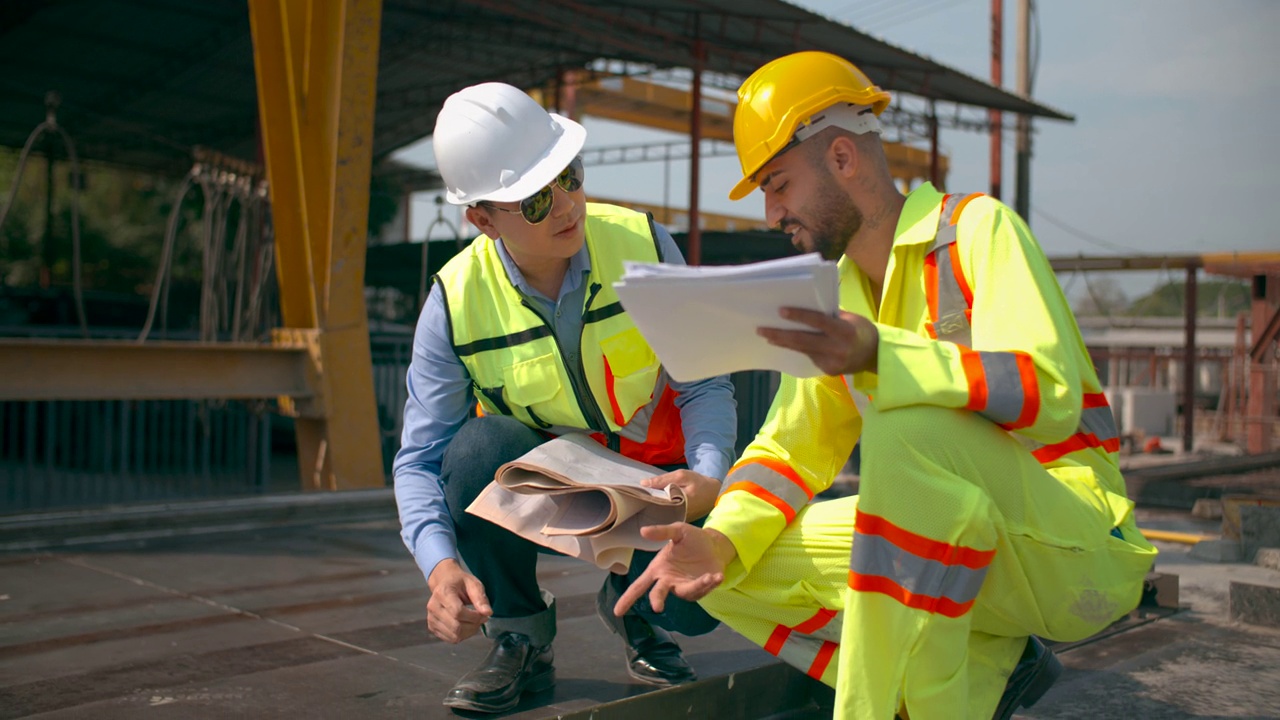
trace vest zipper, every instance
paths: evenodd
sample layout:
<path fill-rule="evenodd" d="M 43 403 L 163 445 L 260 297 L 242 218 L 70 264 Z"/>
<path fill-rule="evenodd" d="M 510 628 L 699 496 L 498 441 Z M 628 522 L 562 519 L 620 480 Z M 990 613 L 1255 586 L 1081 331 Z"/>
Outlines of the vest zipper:
<path fill-rule="evenodd" d="M 611 431 L 588 387 L 584 393 L 572 372 L 567 374 L 581 412 L 590 429 L 604 433 L 607 439 L 609 448 L 617 451 L 620 446 L 620 440 L 616 434 Z M 565 357 L 564 350 L 553 326 L 525 299 L 521 297 L 521 304 L 535 314 L 551 331 L 551 336 L 563 361 Z M 602 286 L 594 283 L 591 287 L 592 291 L 584 307 L 589 307 L 591 301 Z M 585 370 L 580 351 L 578 361 L 578 365 L 581 376 L 585 379 Z"/>

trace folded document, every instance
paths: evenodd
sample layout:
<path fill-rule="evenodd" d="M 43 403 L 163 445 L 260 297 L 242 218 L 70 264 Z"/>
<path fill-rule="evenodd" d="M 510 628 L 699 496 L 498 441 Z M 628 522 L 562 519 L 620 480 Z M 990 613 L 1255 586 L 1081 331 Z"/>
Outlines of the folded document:
<path fill-rule="evenodd" d="M 660 469 L 626 458 L 579 433 L 554 438 L 515 460 L 501 466 L 490 483 L 465 511 L 501 526 L 533 542 L 615 572 L 627 570 L 634 549 L 658 550 L 666 543 L 647 540 L 640 535 L 642 525 L 675 523 L 685 519 L 685 498 L 679 486 L 658 489 L 641 486 L 639 481 L 664 473 Z"/>
<path fill-rule="evenodd" d="M 674 380 L 691 381 L 742 370 L 759 369 L 778 370 L 801 378 L 824 374 L 805 354 L 771 345 L 756 333 L 758 326 L 808 330 L 809 326 L 782 319 L 777 312 L 784 307 L 799 307 L 834 315 L 838 308 L 838 273 L 836 264 L 813 254 L 736 266 L 689 266 L 625 262 L 623 279 L 614 284 L 619 300 Z"/>

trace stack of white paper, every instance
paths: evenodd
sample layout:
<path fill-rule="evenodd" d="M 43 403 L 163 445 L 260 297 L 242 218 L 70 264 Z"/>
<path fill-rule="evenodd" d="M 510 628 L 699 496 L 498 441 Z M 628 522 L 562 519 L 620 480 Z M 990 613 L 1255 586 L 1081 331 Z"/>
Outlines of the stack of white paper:
<path fill-rule="evenodd" d="M 810 330 L 808 326 L 782 319 L 778 313 L 782 307 L 806 308 L 834 315 L 838 308 L 838 273 L 836 264 L 813 254 L 736 266 L 687 266 L 627 262 L 622 280 L 613 285 L 622 304 L 674 380 L 690 381 L 741 370 L 770 369 L 805 378 L 823 374 L 806 355 L 771 345 L 756 333 L 758 326 Z"/>

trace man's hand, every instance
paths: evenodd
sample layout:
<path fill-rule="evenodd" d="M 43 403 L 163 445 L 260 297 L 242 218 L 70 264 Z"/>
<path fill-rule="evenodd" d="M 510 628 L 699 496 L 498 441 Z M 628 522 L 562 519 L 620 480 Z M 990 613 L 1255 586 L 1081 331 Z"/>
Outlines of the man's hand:
<path fill-rule="evenodd" d="M 835 318 L 816 311 L 796 308 L 782 308 L 779 316 L 813 327 L 812 331 L 759 327 L 756 332 L 773 345 L 799 351 L 809 356 L 818 368 L 829 375 L 843 375 L 877 370 L 878 332 L 874 323 L 862 316 L 842 311 Z"/>
<path fill-rule="evenodd" d="M 672 592 L 682 599 L 696 601 L 707 595 L 724 580 L 724 568 L 736 555 L 736 550 L 726 536 L 714 530 L 707 530 L 685 523 L 642 527 L 641 533 L 646 539 L 671 541 L 654 558 L 641 576 L 637 578 L 620 598 L 614 609 L 615 615 L 621 617 L 649 590 L 650 605 L 655 612 L 663 612 L 667 595 Z"/>
<path fill-rule="evenodd" d="M 721 483 L 713 478 L 686 469 L 682 469 L 640 481 L 643 486 L 654 488 L 665 488 L 671 485 L 676 485 L 682 490 L 686 498 L 686 521 L 693 521 L 704 517 L 712 511 L 721 489 Z"/>
<path fill-rule="evenodd" d="M 480 580 L 468 573 L 454 559 L 445 559 L 438 563 L 427 580 L 431 593 L 427 608 L 428 629 L 442 641 L 453 644 L 458 643 L 476 634 L 482 625 L 493 613 Z"/>

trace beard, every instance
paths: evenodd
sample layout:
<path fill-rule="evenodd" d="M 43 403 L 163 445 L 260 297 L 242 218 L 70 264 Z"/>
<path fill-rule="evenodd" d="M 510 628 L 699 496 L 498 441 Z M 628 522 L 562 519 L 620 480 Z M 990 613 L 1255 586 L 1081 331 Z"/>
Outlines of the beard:
<path fill-rule="evenodd" d="M 844 253 L 853 236 L 861 229 L 864 217 L 849 196 L 838 187 L 833 178 L 831 182 L 819 184 L 820 188 L 801 213 L 811 218 L 810 222 L 802 222 L 797 218 L 787 218 L 783 224 L 797 224 L 809 232 L 812 247 L 806 248 L 806 252 L 818 252 L 823 259 L 830 261 L 838 260 Z"/>

